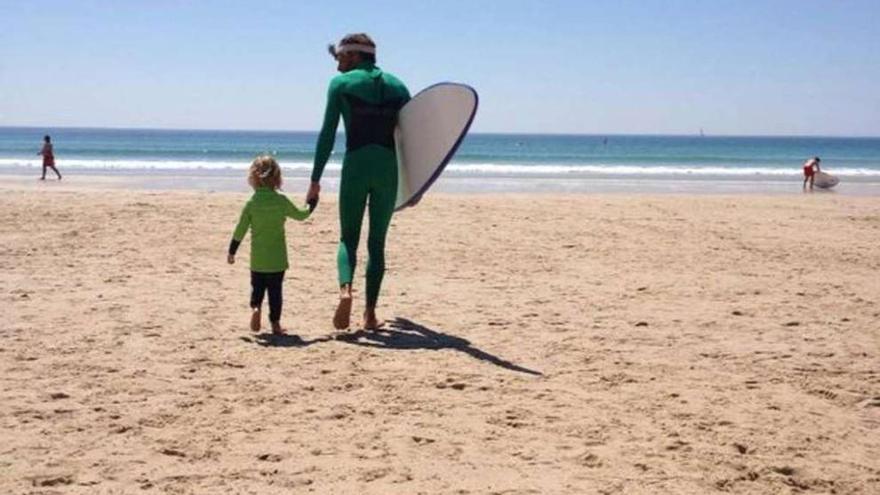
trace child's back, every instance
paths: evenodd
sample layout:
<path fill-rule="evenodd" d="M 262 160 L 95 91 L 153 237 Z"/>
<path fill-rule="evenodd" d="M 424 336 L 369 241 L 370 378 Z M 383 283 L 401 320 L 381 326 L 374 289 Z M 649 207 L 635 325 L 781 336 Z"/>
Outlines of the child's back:
<path fill-rule="evenodd" d="M 247 231 L 251 230 L 251 250 L 250 261 L 252 290 L 250 304 L 252 309 L 251 328 L 255 331 L 260 330 L 261 308 L 264 296 L 268 291 L 270 313 L 269 318 L 272 325 L 273 333 L 280 334 L 284 333 L 280 325 L 282 302 L 282 287 L 285 271 L 289 268 L 285 230 L 285 222 L 288 217 L 304 221 L 309 215 L 310 211 L 298 209 L 285 195 L 276 192 L 282 182 L 280 168 L 275 160 L 269 156 L 259 156 L 252 164 L 249 173 L 249 183 L 254 189 L 254 193 L 244 207 L 230 243 L 228 257 L 229 263 L 234 263 L 235 254 Z"/>
<path fill-rule="evenodd" d="M 284 225 L 288 216 L 297 220 L 302 220 L 308 217 L 308 211 L 297 209 L 287 197 L 268 187 L 260 187 L 256 189 L 253 195 L 244 207 L 241 218 L 233 236 L 238 241 L 242 240 L 249 227 L 251 231 L 251 271 L 270 273 L 283 271 L 289 268 L 285 229 Z"/>

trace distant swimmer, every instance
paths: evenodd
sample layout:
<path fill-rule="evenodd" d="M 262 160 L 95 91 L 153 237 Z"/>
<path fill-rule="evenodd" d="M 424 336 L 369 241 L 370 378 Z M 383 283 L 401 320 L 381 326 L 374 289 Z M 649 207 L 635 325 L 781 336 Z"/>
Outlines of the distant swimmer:
<path fill-rule="evenodd" d="M 807 183 L 809 180 L 809 188 L 812 190 L 814 186 L 815 173 L 821 172 L 820 168 L 820 164 L 821 160 L 819 157 L 813 157 L 805 162 L 803 166 L 804 179 L 803 188 L 806 189 L 807 187 Z"/>
<path fill-rule="evenodd" d="M 44 135 L 44 142 L 41 151 L 36 154 L 42 156 L 42 175 L 40 180 L 45 180 L 47 168 L 51 168 L 57 175 L 58 180 L 62 180 L 62 176 L 55 165 L 53 146 L 49 135 Z"/>

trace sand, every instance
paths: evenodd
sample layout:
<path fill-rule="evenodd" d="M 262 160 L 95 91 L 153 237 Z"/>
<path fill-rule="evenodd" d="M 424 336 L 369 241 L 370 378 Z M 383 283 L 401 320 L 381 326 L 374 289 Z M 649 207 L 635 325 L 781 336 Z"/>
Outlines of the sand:
<path fill-rule="evenodd" d="M 291 335 L 282 339 L 249 332 L 247 240 L 235 265 L 225 264 L 225 249 L 246 194 L 93 190 L 47 184 L 0 187 L 0 493 L 362 493 L 521 494 L 544 493 L 880 493 L 880 198 L 812 194 L 800 196 L 434 195 L 393 220 L 380 315 L 390 322 L 385 332 L 336 334 L 330 325 L 335 302 L 336 210 L 333 195 L 326 195 L 313 219 L 287 224 L 292 267 L 286 279 L 283 321 Z M 363 308 L 360 265 L 355 320 Z"/>

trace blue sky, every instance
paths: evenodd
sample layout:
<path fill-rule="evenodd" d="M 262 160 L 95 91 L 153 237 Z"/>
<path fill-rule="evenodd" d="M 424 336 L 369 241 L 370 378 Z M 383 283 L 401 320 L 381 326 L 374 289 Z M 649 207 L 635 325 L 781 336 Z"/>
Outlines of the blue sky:
<path fill-rule="evenodd" d="M 327 82 L 336 73 L 324 46 L 347 32 L 369 32 L 379 44 L 379 65 L 403 79 L 413 92 L 439 80 L 468 82 L 479 91 L 482 104 L 473 130 L 485 132 L 693 134 L 703 127 L 707 134 L 786 135 L 880 135 L 880 11 L 879 1 L 746 0 L 490 1 L 431 1 L 309 2 L 0 0 L 0 125 L 313 130 L 319 128 Z"/>

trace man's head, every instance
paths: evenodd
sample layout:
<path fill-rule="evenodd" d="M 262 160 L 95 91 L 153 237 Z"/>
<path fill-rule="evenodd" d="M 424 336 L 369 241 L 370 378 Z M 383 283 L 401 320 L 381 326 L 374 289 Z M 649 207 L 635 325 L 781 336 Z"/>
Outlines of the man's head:
<path fill-rule="evenodd" d="M 338 64 L 337 68 L 339 72 L 347 72 L 353 69 L 359 64 L 363 62 L 376 63 L 376 46 L 372 39 L 365 33 L 348 34 L 337 44 L 328 46 L 329 53 L 336 59 Z"/>
<path fill-rule="evenodd" d="M 44 142 L 46 143 L 50 143 L 51 139 L 49 135 L 45 135 L 44 138 Z"/>

